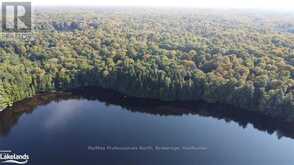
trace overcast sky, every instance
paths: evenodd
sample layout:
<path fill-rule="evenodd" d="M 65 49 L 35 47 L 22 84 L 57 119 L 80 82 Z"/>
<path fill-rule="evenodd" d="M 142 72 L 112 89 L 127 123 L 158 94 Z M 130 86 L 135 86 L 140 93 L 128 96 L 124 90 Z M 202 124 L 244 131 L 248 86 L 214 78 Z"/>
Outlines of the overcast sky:
<path fill-rule="evenodd" d="M 32 4 L 37 6 L 38 5 L 51 5 L 49 6 L 56 5 L 60 5 L 83 6 L 145 6 L 162 7 L 166 6 L 171 7 L 193 7 L 198 8 L 196 7 L 207 8 L 250 8 L 273 9 L 294 9 L 294 0 L 31 0 Z"/>

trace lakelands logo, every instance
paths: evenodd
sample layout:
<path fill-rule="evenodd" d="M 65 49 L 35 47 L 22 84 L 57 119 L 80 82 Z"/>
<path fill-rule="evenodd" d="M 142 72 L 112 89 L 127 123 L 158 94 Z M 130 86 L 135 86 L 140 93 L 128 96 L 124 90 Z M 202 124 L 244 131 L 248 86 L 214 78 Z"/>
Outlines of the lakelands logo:
<path fill-rule="evenodd" d="M 1 151 L 0 152 L 0 162 L 3 164 L 7 163 L 10 164 L 27 164 L 29 160 L 30 159 L 28 154 L 16 154 L 9 150 L 5 151 L 3 150 Z"/>

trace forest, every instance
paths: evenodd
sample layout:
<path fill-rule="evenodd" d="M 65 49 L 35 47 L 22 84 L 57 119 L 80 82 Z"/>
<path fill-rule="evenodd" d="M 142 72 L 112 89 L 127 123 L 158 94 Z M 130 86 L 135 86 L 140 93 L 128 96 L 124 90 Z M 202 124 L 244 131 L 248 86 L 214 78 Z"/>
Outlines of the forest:
<path fill-rule="evenodd" d="M 107 8 L 67 9 L 59 8 L 37 8 L 33 13 L 33 31 L 27 34 L 17 35 L 9 34 L 0 36 L 0 111 L 16 102 L 43 92 L 65 91 L 78 88 L 95 86 L 114 90 L 129 96 L 156 99 L 167 101 L 192 101 L 201 100 L 211 103 L 219 103 L 233 106 L 247 110 L 261 112 L 265 114 L 282 114 L 293 115 L 294 105 L 294 13 L 278 13 L 266 11 L 254 11 L 194 9 L 116 8 Z"/>

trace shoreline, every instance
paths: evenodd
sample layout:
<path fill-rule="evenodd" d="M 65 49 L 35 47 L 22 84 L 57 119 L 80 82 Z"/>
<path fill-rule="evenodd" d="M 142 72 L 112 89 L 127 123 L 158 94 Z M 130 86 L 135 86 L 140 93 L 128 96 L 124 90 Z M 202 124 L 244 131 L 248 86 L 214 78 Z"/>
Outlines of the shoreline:
<path fill-rule="evenodd" d="M 74 99 L 78 100 L 99 101 L 107 105 L 111 105 L 120 106 L 122 109 L 133 112 L 144 113 L 152 115 L 167 116 L 197 115 L 204 117 L 210 117 L 227 122 L 234 122 L 243 127 L 250 125 L 259 130 L 270 134 L 277 132 L 278 137 L 287 137 L 294 138 L 294 121 L 284 120 L 267 115 L 260 112 L 252 111 L 246 111 L 226 105 L 206 103 L 202 101 L 188 102 L 170 102 L 153 99 L 145 99 L 130 97 L 121 94 L 112 90 L 106 89 L 92 89 L 81 89 L 69 92 L 62 92 L 58 91 L 47 93 L 42 93 L 30 98 L 25 99 L 22 101 L 15 103 L 13 107 L 8 108 L 4 111 L 0 112 L 0 121 L 5 122 L 8 127 L 4 131 L 4 136 L 10 129 L 22 114 L 31 113 L 39 106 L 45 106 L 51 102 L 56 102 Z"/>
<path fill-rule="evenodd" d="M 224 107 L 224 109 L 229 109 L 229 111 L 236 111 L 241 114 L 244 113 L 252 113 L 256 115 L 260 115 L 265 117 L 271 119 L 281 122 L 291 123 L 294 122 L 294 112 L 289 111 L 287 110 L 283 111 L 271 110 L 262 111 L 245 109 L 228 104 L 216 102 L 210 102 L 203 99 L 193 100 L 162 100 L 157 98 L 141 97 L 130 96 L 112 89 L 103 88 L 99 87 L 83 87 L 67 90 L 61 90 L 46 92 L 41 92 L 31 97 L 26 98 L 20 101 L 15 102 L 12 106 L 9 106 L 2 110 L 1 112 L 11 109 L 16 105 L 20 104 L 23 102 L 36 98 L 44 96 L 64 97 L 77 97 L 90 99 L 107 101 L 111 100 L 111 103 L 114 99 L 114 103 L 119 105 L 121 101 L 127 100 L 133 103 L 137 106 L 138 105 L 142 106 L 159 105 L 163 104 L 164 105 L 182 105 L 186 106 L 190 108 L 197 107 L 198 104 L 202 104 L 214 106 Z"/>

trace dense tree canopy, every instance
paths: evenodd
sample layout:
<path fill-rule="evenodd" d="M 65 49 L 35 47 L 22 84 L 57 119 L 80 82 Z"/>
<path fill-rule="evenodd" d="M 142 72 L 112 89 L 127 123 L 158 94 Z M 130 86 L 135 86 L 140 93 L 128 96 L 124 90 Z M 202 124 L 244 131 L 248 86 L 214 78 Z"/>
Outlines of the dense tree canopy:
<path fill-rule="evenodd" d="M 75 9 L 68 12 L 62 9 L 37 9 L 34 13 L 34 31 L 25 38 L 0 38 L 0 109 L 10 106 L 15 102 L 31 96 L 37 93 L 58 90 L 66 90 L 88 86 L 95 86 L 112 89 L 132 96 L 165 100 L 204 100 L 210 102 L 224 103 L 251 110 L 270 112 L 289 111 L 294 110 L 294 21 L 294 16 L 260 11 L 243 11 L 160 9 L 119 9 L 109 8 L 89 9 L 85 10 Z"/>

